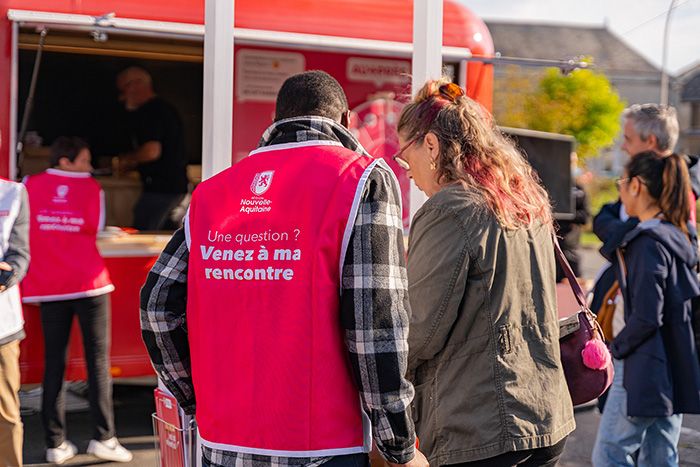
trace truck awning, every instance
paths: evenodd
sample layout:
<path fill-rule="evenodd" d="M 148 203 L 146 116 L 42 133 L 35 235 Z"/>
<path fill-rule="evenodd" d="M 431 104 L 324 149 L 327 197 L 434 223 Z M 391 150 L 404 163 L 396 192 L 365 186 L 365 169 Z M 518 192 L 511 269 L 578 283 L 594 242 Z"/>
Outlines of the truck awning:
<path fill-rule="evenodd" d="M 100 33 L 130 36 L 178 39 L 203 42 L 204 26 L 200 24 L 121 18 L 110 15 L 97 16 L 11 9 L 7 13 L 8 18 L 22 27 L 28 28 L 88 32 L 98 39 Z M 411 57 L 413 47 L 411 43 L 322 35 L 239 28 L 232 28 L 236 44 L 265 46 L 280 48 L 352 53 L 371 55 L 403 57 Z M 458 61 L 470 58 L 472 54 L 468 48 L 444 46 L 442 50 L 444 61 Z"/>

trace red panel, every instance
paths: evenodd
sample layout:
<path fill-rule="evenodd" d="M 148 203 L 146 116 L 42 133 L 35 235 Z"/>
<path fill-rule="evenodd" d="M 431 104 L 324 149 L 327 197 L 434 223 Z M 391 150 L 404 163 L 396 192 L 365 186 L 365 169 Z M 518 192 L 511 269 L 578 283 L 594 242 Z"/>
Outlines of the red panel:
<path fill-rule="evenodd" d="M 155 261 L 157 257 L 130 257 L 128 258 L 109 258 L 105 260 L 116 289 L 111 295 L 111 329 L 112 333 L 111 354 L 111 368 L 113 377 L 131 377 L 152 375 L 153 371 L 141 337 L 139 314 L 139 292 L 148 272 Z M 26 338 L 21 343 L 20 365 L 22 376 L 22 384 L 40 383 L 43 377 L 44 357 L 44 349 L 39 309 L 35 306 L 24 306 Z M 76 318 L 73 326 L 66 372 L 66 380 L 82 380 L 86 378 L 86 370 L 83 357 L 82 342 Z"/>
<path fill-rule="evenodd" d="M 467 66 L 467 78 L 466 87 L 467 95 L 478 102 L 491 113 L 492 111 L 493 85 L 493 65 L 487 65 L 476 62 L 469 62 Z"/>

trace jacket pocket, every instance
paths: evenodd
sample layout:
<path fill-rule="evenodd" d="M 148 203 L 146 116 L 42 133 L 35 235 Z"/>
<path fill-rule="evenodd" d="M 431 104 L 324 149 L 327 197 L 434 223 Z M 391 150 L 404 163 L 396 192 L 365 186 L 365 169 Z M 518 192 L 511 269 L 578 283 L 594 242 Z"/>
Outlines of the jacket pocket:
<path fill-rule="evenodd" d="M 422 419 L 424 420 L 432 400 L 433 384 L 433 380 L 414 386 L 415 395 L 410 407 L 411 407 L 411 414 L 414 424 L 418 426 Z"/>
<path fill-rule="evenodd" d="M 513 352 L 513 344 L 511 338 L 511 334 L 508 325 L 501 325 L 499 328 L 498 338 L 498 342 L 499 352 L 502 357 Z"/>

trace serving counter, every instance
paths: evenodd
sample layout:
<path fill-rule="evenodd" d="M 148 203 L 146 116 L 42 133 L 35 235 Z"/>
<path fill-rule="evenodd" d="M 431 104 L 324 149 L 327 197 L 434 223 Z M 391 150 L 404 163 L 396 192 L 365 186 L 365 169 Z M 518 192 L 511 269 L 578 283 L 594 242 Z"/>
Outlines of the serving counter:
<path fill-rule="evenodd" d="M 111 295 L 111 372 L 114 377 L 132 377 L 152 375 L 153 371 L 141 338 L 139 311 L 139 292 L 148 272 L 169 239 L 171 235 L 122 234 L 98 239 L 98 247 L 105 261 L 116 289 Z M 32 305 L 24 305 L 24 312 L 26 337 L 21 343 L 20 366 L 23 384 L 40 383 L 43 377 L 44 359 L 44 350 L 39 307 Z M 83 358 L 82 341 L 76 318 L 72 329 L 66 368 L 65 380 L 86 380 L 86 366 Z"/>

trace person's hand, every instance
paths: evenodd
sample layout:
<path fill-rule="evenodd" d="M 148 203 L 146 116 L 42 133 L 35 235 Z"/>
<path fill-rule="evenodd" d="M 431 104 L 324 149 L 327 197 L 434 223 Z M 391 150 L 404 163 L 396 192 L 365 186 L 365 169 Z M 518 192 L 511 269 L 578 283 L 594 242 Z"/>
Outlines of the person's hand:
<path fill-rule="evenodd" d="M 10 272 L 14 269 L 6 262 L 2 261 L 1 263 L 0 261 L 0 271 Z M 6 288 L 6 284 L 7 283 L 3 282 L 7 280 L 6 277 L 11 277 L 8 275 L 0 274 L 0 279 L 1 277 L 2 281 L 0 281 L 0 292 L 4 291 Z"/>
<path fill-rule="evenodd" d="M 420 450 L 416 448 L 414 457 L 408 463 L 402 464 L 395 464 L 390 462 L 386 462 L 392 467 L 429 467 L 429 463 L 427 459 Z"/>

